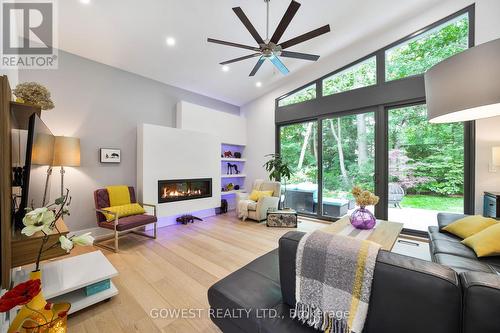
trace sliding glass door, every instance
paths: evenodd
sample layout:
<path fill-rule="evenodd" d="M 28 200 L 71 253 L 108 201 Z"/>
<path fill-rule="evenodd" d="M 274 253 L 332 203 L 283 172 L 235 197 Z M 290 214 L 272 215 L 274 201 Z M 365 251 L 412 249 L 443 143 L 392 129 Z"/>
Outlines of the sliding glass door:
<path fill-rule="evenodd" d="M 369 112 L 331 118 L 322 119 L 322 216 L 330 218 L 338 218 L 346 215 L 355 208 L 354 198 L 351 193 L 353 186 L 358 186 L 370 191 L 374 191 L 375 142 L 375 125 L 374 112 Z"/>
<path fill-rule="evenodd" d="M 388 220 L 404 223 L 404 228 L 419 231 L 427 231 L 428 225 L 436 225 L 437 221 L 436 215 L 440 212 L 447 212 L 464 213 L 464 123 L 446 124 L 430 124 L 427 120 L 427 110 L 425 104 L 388 109 Z"/>
<path fill-rule="evenodd" d="M 297 212 L 305 214 L 317 214 L 318 186 L 318 128 L 317 121 L 313 121 L 281 126 L 279 131 L 280 153 L 285 162 L 289 164 L 292 174 L 286 185 L 285 200 L 285 207 L 295 209 Z"/>

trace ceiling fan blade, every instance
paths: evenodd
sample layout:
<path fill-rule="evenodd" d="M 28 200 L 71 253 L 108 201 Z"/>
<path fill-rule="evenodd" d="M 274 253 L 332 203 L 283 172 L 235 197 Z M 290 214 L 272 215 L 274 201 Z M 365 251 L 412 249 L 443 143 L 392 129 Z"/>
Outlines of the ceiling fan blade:
<path fill-rule="evenodd" d="M 236 43 L 219 40 L 211 38 L 207 38 L 207 42 L 219 44 L 227 46 L 229 46 L 246 49 L 254 51 L 260 51 L 260 48 L 250 46 Z"/>
<path fill-rule="evenodd" d="M 282 74 L 287 75 L 289 72 L 288 68 L 286 67 L 278 57 L 273 55 L 274 56 L 269 57 L 269 60 L 279 69 Z"/>
<path fill-rule="evenodd" d="M 265 60 L 265 57 L 261 56 L 261 57 L 256 64 L 249 75 L 251 77 L 255 75 L 262 65 Z"/>
<path fill-rule="evenodd" d="M 260 53 L 257 53 L 253 54 L 237 58 L 223 62 L 220 63 L 220 65 L 225 65 L 236 62 L 248 59 L 259 56 L 262 54 Z"/>
<path fill-rule="evenodd" d="M 314 61 L 317 61 L 320 57 L 321 56 L 317 55 L 303 53 L 288 51 L 282 51 L 281 54 L 282 57 L 294 58 L 298 59 Z"/>
<path fill-rule="evenodd" d="M 292 1 L 289 6 L 283 17 L 270 40 L 272 43 L 277 44 L 294 17 L 301 5 L 297 2 L 296 1 Z"/>
<path fill-rule="evenodd" d="M 264 41 L 250 21 L 244 13 L 241 7 L 234 7 L 233 10 L 240 20 L 244 25 L 259 45 L 264 44 Z"/>
<path fill-rule="evenodd" d="M 329 24 L 319 28 L 299 36 L 280 44 L 283 50 L 284 49 L 306 41 L 314 38 L 326 33 L 330 32 L 330 28 Z"/>

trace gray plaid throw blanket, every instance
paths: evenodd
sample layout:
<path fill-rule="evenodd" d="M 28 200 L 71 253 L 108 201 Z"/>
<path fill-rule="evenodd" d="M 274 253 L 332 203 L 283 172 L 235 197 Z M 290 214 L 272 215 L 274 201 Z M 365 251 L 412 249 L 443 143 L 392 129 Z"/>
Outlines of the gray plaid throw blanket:
<path fill-rule="evenodd" d="M 294 317 L 314 328 L 329 333 L 362 333 L 367 313 L 375 264 L 380 246 L 370 241 L 350 238 L 331 234 L 319 231 L 306 234 L 299 242 L 296 259 L 296 305 Z"/>

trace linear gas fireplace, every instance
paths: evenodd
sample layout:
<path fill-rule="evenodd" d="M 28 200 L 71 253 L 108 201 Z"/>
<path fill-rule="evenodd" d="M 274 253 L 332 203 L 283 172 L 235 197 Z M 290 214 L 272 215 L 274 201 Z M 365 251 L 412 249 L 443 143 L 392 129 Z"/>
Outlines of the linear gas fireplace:
<path fill-rule="evenodd" d="M 171 180 L 158 180 L 158 203 L 164 203 L 196 199 L 211 197 L 212 195 L 212 178 L 208 178 L 204 179 L 193 179 Z"/>

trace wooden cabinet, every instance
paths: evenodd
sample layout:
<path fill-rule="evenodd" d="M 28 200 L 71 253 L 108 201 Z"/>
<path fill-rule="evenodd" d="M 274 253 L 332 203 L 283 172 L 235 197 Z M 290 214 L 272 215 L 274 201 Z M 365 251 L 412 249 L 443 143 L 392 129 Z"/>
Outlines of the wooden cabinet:
<path fill-rule="evenodd" d="M 483 208 L 483 215 L 487 217 L 500 218 L 500 192 L 484 192 L 484 194 L 483 201 L 484 199 Z"/>
<path fill-rule="evenodd" d="M 11 260 L 11 266 L 12 268 L 33 263 L 36 262 L 38 252 L 42 243 L 43 234 L 41 232 L 37 233 L 30 237 L 24 236 L 18 229 L 14 234 L 11 241 L 11 249 L 12 253 Z M 41 260 L 46 260 L 65 255 L 67 254 L 58 244 L 42 254 Z M 54 228 L 52 235 L 50 235 L 45 247 L 47 249 L 52 245 L 57 243 L 60 236 Z M 60 231 L 62 235 L 68 235 L 68 229 L 61 218 L 56 224 L 56 228 Z"/>

